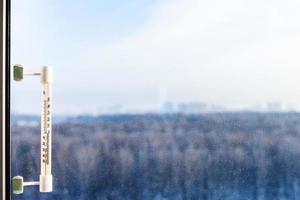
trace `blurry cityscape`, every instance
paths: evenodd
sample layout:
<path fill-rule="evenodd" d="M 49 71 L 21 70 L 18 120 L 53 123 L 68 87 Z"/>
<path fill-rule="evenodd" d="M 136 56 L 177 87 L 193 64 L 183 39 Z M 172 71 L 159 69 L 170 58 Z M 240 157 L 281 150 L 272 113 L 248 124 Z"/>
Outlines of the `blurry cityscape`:
<path fill-rule="evenodd" d="M 271 102 L 263 104 L 256 104 L 255 106 L 230 108 L 221 105 L 217 105 L 198 102 L 194 101 L 176 103 L 169 101 L 161 103 L 157 106 L 139 107 L 138 106 L 134 107 L 125 106 L 121 104 L 115 104 L 108 106 L 99 108 L 95 108 L 96 112 L 92 113 L 84 114 L 76 114 L 54 115 L 53 123 L 58 123 L 63 122 L 72 118 L 79 116 L 90 116 L 123 115 L 155 114 L 160 115 L 177 115 L 175 114 L 194 115 L 216 113 L 248 112 L 259 113 L 297 113 L 298 111 L 296 108 L 290 105 L 287 106 L 277 102 Z M 40 118 L 36 115 L 32 114 L 25 114 L 13 113 L 12 122 L 19 125 L 35 126 L 40 122 Z"/>
<path fill-rule="evenodd" d="M 297 110 L 295 106 L 282 104 L 278 102 L 270 102 L 262 104 L 257 104 L 250 106 L 236 106 L 232 107 L 221 105 L 211 104 L 203 102 L 195 101 L 179 102 L 167 101 L 160 103 L 156 104 L 144 105 L 136 105 L 132 106 L 124 104 L 108 104 L 104 106 L 99 107 L 95 106 L 94 111 L 86 114 L 102 115 L 111 114 L 143 114 L 147 113 L 166 114 L 174 114 L 178 113 L 185 114 L 213 113 L 220 112 L 242 112 L 246 111 L 255 112 L 296 112 Z"/>
<path fill-rule="evenodd" d="M 186 114 L 212 113 L 221 112 L 239 112 L 243 111 L 258 112 L 294 112 L 298 110 L 292 105 L 285 105 L 278 102 L 269 102 L 262 104 L 256 104 L 252 106 L 247 106 L 227 107 L 223 105 L 209 104 L 209 103 L 194 101 L 182 102 L 178 102 L 166 101 L 156 105 L 148 106 L 128 106 L 120 104 L 115 104 L 104 107 L 98 108 L 96 114 L 126 114 L 130 113 L 135 114 L 156 113 L 167 114 L 173 114 L 177 113 Z"/>
<path fill-rule="evenodd" d="M 130 106 L 122 104 L 114 104 L 106 106 L 100 107 L 95 107 L 96 115 L 101 114 L 129 114 L 127 113 L 136 114 L 154 113 L 161 114 L 173 114 L 177 113 L 186 114 L 212 113 L 221 112 L 241 112 L 245 111 L 256 112 L 297 112 L 297 107 L 293 105 L 280 103 L 281 102 L 274 102 L 258 103 L 254 105 L 246 106 L 245 105 L 239 106 L 231 106 L 233 107 L 223 105 L 213 104 L 208 103 L 199 101 L 189 101 L 183 102 L 164 101 L 159 103 L 146 106 Z"/>
<path fill-rule="evenodd" d="M 264 112 L 290 112 L 295 110 L 291 107 L 282 106 L 280 103 L 276 102 L 271 102 L 264 105 L 265 104 L 258 104 L 254 106 L 250 107 L 242 107 L 233 109 L 231 108 L 226 108 L 225 106 L 217 105 L 213 105 L 204 103 L 196 102 L 181 103 L 177 104 L 170 102 L 166 102 L 162 105 L 162 109 L 161 112 L 164 113 L 181 113 L 190 114 L 205 113 L 224 112 L 229 111 L 227 112 L 234 111 L 243 111 Z"/>

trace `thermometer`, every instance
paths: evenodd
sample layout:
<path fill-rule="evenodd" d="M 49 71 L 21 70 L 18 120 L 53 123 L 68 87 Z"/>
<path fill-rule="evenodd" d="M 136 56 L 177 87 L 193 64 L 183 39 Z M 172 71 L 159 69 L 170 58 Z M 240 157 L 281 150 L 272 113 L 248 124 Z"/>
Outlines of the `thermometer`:
<path fill-rule="evenodd" d="M 41 88 L 41 130 L 40 165 L 40 174 L 39 181 L 31 182 L 24 182 L 22 176 L 17 176 L 13 177 L 12 182 L 13 193 L 18 194 L 23 193 L 24 186 L 30 186 L 39 185 L 40 192 L 52 192 L 53 188 L 53 180 L 51 170 L 51 161 L 52 155 L 51 157 L 52 135 L 52 103 L 51 105 L 52 97 L 52 83 L 53 79 L 52 68 L 44 65 L 39 73 L 25 72 L 22 65 L 14 65 L 14 80 L 18 81 L 22 81 L 25 75 L 40 76 Z"/>

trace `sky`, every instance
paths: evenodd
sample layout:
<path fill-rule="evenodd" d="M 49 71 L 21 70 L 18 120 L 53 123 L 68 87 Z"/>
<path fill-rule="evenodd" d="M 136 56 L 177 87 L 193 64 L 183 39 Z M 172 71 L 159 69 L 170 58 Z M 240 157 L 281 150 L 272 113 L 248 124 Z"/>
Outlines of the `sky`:
<path fill-rule="evenodd" d="M 199 0 L 107 0 L 44 0 L 12 0 L 12 64 L 23 64 L 26 69 L 39 70 L 41 65 L 51 65 L 54 69 L 53 100 L 54 114 L 97 114 L 121 107 L 129 112 L 158 110 L 163 103 L 168 101 L 176 103 L 189 102 L 201 102 L 213 105 L 221 105 L 230 110 L 236 110 L 248 108 L 259 108 L 269 102 L 277 102 L 289 109 L 300 110 L 300 61 L 299 57 L 300 47 L 299 1 L 295 0 L 280 1 L 276 0 L 213 0 L 209 1 Z M 40 113 L 40 95 L 39 78 L 27 76 L 23 82 L 12 82 L 12 109 L 13 113 L 28 114 Z"/>

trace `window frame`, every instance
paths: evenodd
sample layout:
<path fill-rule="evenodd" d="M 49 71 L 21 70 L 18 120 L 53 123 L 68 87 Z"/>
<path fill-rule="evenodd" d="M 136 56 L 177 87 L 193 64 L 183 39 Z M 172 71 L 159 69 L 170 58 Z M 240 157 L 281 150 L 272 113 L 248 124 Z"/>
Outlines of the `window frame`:
<path fill-rule="evenodd" d="M 0 63 L 1 61 L 0 68 L 1 79 L 0 84 L 1 97 L 0 104 L 1 104 L 0 108 L 1 116 L 0 114 L 1 126 L 1 134 L 0 141 L 1 145 L 0 152 L 0 174 L 1 180 L 0 187 L 1 185 L 0 195 L 2 199 L 10 199 L 10 177 L 11 173 L 10 149 L 10 96 L 10 14 L 11 14 L 10 10 L 11 0 L 0 0 L 1 18 L 1 38 Z"/>

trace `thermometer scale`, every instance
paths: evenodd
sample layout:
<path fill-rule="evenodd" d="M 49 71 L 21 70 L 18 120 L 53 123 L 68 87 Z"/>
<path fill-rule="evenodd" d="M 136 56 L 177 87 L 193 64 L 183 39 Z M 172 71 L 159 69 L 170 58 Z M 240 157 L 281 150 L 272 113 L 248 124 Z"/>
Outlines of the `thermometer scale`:
<path fill-rule="evenodd" d="M 30 186 L 39 185 L 40 192 L 52 192 L 53 188 L 53 180 L 51 170 L 51 162 L 52 158 L 51 154 L 52 148 L 51 150 L 52 142 L 52 115 L 51 111 L 52 107 L 51 100 L 52 102 L 52 80 L 53 82 L 52 68 L 47 66 L 42 66 L 40 73 L 24 73 L 24 69 L 22 65 L 14 65 L 14 81 L 22 81 L 25 75 L 40 76 L 41 88 L 41 103 L 42 101 L 41 110 L 41 145 L 40 152 L 41 150 L 40 157 L 40 172 L 39 181 L 29 182 L 24 182 L 22 176 L 17 176 L 13 177 L 12 182 L 13 193 L 18 194 L 22 194 L 23 192 L 24 186 Z"/>

